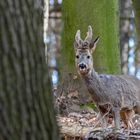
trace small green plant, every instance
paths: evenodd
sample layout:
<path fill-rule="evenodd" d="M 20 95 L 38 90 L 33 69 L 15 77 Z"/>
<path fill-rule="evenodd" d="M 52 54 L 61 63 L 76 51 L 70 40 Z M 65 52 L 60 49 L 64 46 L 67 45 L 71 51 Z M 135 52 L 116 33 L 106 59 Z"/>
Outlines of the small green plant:
<path fill-rule="evenodd" d="M 96 104 L 89 102 L 91 103 L 81 104 L 80 107 L 81 109 L 88 108 L 90 108 L 94 110 L 97 110 L 97 108 Z"/>

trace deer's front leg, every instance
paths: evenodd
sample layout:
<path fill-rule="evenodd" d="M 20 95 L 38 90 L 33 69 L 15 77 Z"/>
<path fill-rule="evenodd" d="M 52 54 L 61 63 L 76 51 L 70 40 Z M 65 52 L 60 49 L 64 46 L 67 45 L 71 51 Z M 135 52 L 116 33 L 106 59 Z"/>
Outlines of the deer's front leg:
<path fill-rule="evenodd" d="M 116 129 L 120 129 L 120 109 L 118 108 L 113 108 L 113 112 L 114 116 L 115 127 Z"/>

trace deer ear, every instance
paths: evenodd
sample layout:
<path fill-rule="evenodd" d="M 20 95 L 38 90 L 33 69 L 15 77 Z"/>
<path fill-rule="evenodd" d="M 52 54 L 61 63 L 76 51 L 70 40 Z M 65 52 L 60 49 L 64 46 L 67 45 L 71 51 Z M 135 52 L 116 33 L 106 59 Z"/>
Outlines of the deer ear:
<path fill-rule="evenodd" d="M 99 40 L 99 35 L 95 40 L 90 43 L 90 48 L 92 52 L 94 52 L 96 48 L 96 44 L 97 44 Z"/>

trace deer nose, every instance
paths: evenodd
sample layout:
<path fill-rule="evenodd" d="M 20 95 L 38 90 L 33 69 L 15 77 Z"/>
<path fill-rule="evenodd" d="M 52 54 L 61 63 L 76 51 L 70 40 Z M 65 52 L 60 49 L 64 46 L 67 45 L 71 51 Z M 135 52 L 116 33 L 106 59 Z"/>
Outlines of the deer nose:
<path fill-rule="evenodd" d="M 84 63 L 80 63 L 82 64 L 79 64 L 79 68 L 83 69 L 87 67 L 86 66 Z"/>

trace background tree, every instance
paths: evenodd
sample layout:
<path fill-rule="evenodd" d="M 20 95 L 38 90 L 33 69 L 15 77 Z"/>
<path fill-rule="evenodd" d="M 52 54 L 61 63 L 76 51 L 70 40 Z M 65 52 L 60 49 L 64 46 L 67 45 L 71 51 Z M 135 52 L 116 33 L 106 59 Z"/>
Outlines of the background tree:
<path fill-rule="evenodd" d="M 139 2 L 138 0 L 133 0 L 133 4 L 135 12 L 135 18 L 137 31 L 138 39 L 138 44 L 140 41 L 140 8 L 139 4 L 138 6 Z"/>
<path fill-rule="evenodd" d="M 133 0 L 133 4 L 135 13 L 135 21 L 136 27 L 137 37 L 137 41 L 136 56 L 136 74 L 139 74 L 136 76 L 140 77 L 140 8 L 139 3 L 140 1 L 138 0 Z"/>
<path fill-rule="evenodd" d="M 60 62 L 59 62 L 61 77 L 65 76 L 64 77 L 63 79 L 66 79 L 64 83 L 67 84 L 68 82 L 66 81 L 73 81 L 66 78 L 67 73 L 75 73 L 76 69 L 75 67 L 75 63 L 74 58 L 75 60 L 73 45 L 76 31 L 79 29 L 81 30 L 81 36 L 84 40 L 88 27 L 88 25 L 91 25 L 93 29 L 93 37 L 101 36 L 95 52 L 93 55 L 94 59 L 94 64 L 95 70 L 99 72 L 100 73 L 109 73 L 116 74 L 120 73 L 120 66 L 119 45 L 119 36 L 118 38 L 119 32 L 119 14 L 118 16 L 119 5 L 118 0 L 110 0 L 112 1 L 104 0 L 100 0 L 102 1 L 96 0 L 92 1 L 92 0 L 89 1 L 85 0 L 74 0 L 68 1 L 70 0 L 64 0 L 62 4 L 62 13 L 64 25 L 63 27 L 62 40 L 62 46 Z M 87 98 L 87 94 L 85 94 L 87 91 L 85 87 L 80 78 L 79 77 L 80 81 L 79 86 L 80 87 L 79 92 L 83 97 L 84 94 Z M 74 83 L 78 83 L 77 81 Z"/>
<path fill-rule="evenodd" d="M 112 1 L 104 0 L 99 1 L 97 0 L 92 1 L 80 0 L 74 1 L 76 0 L 68 1 L 70 0 L 66 0 L 64 1 L 63 2 L 63 18 L 64 24 L 62 40 L 63 45 L 62 52 L 63 56 L 62 56 L 65 69 L 69 71 L 75 71 L 74 61 L 73 44 L 75 34 L 78 29 L 80 29 L 82 34 L 82 38 L 84 39 L 85 35 L 86 34 L 88 25 L 90 25 L 93 27 L 94 37 L 99 36 L 100 36 L 100 40 L 96 51 L 94 54 L 94 61 L 95 69 L 99 72 L 112 73 L 116 73 L 116 74 L 120 72 L 119 49 L 119 39 L 118 35 L 119 31 L 118 29 L 119 25 L 119 14 L 118 16 L 119 5 L 118 0 L 110 0 Z"/>
<path fill-rule="evenodd" d="M 0 67 L 0 139 L 11 140 L 23 140 L 27 139 L 34 140 L 36 139 L 53 140 L 59 139 L 58 134 L 52 101 L 52 98 L 50 90 L 50 85 L 48 79 L 47 71 L 44 53 L 43 34 L 43 0 L 18 0 L 14 1 L 8 0 L 2 0 L 0 3 Z"/>

